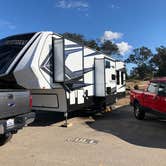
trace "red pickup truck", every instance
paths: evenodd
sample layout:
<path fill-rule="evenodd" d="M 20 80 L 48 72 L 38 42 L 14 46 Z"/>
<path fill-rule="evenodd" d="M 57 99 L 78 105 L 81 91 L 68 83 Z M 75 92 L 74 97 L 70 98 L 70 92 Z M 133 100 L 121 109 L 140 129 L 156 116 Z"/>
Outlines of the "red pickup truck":
<path fill-rule="evenodd" d="M 134 109 L 134 114 L 137 119 L 142 120 L 144 119 L 145 115 L 146 112 L 155 113 L 153 114 L 162 115 L 166 115 L 166 77 L 162 78 L 157 78 L 150 81 L 148 86 L 147 87 L 144 91 L 136 90 L 131 90 L 130 95 L 130 104 L 133 105 Z"/>

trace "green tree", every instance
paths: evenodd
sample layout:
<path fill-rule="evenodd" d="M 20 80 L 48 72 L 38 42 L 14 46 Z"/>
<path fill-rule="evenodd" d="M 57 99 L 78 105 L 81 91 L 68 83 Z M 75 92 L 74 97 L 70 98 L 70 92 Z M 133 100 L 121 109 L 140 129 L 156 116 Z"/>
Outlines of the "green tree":
<path fill-rule="evenodd" d="M 117 45 L 112 42 L 107 40 L 108 41 L 103 41 L 105 42 L 101 43 L 100 47 L 101 51 L 102 51 L 106 54 L 110 55 L 114 54 L 118 54 L 119 53 L 119 49 L 118 49 Z"/>
<path fill-rule="evenodd" d="M 127 63 L 132 63 L 138 66 L 134 68 L 133 69 L 131 72 L 131 76 L 134 77 L 139 78 L 137 79 L 142 79 L 149 78 L 153 76 L 153 71 L 154 71 L 153 67 L 150 62 L 151 58 L 152 60 L 153 54 L 149 48 L 142 46 L 144 47 L 134 49 L 132 54 L 124 61 Z"/>
<path fill-rule="evenodd" d="M 156 52 L 158 53 L 154 54 L 154 55 L 150 62 L 154 69 L 155 69 L 157 77 L 158 76 L 166 76 L 166 47 L 162 46 L 161 46 L 157 48 L 156 47 Z"/>
<path fill-rule="evenodd" d="M 153 71 L 150 65 L 144 64 L 141 65 L 136 67 L 135 67 L 131 70 L 130 75 L 131 78 L 140 79 L 151 79 L 153 76 Z"/>
<path fill-rule="evenodd" d="M 148 62 L 149 60 L 153 55 L 150 49 L 146 47 L 142 46 L 144 47 L 134 49 L 132 54 L 130 54 L 130 56 L 125 60 L 127 64 L 128 63 L 133 63 L 137 65 L 141 65 Z"/>
<path fill-rule="evenodd" d="M 85 39 L 83 35 L 74 33 L 73 33 L 66 32 L 62 34 L 65 38 L 78 42 L 83 44 L 83 42 L 84 44 L 86 40 Z"/>
<path fill-rule="evenodd" d="M 86 40 L 84 43 L 85 45 L 89 47 L 97 50 L 100 51 L 100 47 L 99 47 L 97 42 L 94 40 Z"/>

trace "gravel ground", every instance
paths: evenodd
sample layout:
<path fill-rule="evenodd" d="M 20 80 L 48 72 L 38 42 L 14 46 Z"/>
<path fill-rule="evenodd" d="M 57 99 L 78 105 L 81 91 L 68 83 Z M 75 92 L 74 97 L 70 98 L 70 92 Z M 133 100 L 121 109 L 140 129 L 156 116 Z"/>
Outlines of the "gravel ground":
<path fill-rule="evenodd" d="M 60 127 L 63 122 L 63 118 L 62 114 L 54 113 L 39 113 L 36 122 L 20 131 L 5 145 L 1 147 L 0 154 L 0 165 L 5 166 L 122 166 L 147 166 L 166 165 L 166 158 L 165 160 L 166 152 L 166 121 L 155 118 L 156 117 L 149 116 L 143 121 L 137 121 L 134 117 L 130 106 L 126 105 L 104 115 L 97 115 L 93 117 L 88 117 L 72 116 L 68 121 L 73 124 L 71 127 L 67 128 Z"/>

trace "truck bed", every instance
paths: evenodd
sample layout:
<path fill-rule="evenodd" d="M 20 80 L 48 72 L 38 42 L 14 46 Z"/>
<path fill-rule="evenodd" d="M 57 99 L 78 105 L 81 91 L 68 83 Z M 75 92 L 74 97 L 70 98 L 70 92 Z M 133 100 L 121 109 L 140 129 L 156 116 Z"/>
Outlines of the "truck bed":
<path fill-rule="evenodd" d="M 22 89 L 0 89 L 0 119 L 3 119 L 12 117 L 23 114 L 29 112 L 30 112 L 30 105 L 29 107 L 30 101 L 30 92 L 26 90 Z"/>

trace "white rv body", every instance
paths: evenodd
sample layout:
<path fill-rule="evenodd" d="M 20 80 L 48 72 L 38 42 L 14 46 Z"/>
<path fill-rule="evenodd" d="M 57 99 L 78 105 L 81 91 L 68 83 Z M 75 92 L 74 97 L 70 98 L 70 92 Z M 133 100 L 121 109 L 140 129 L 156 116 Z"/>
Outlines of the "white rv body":
<path fill-rule="evenodd" d="M 125 85 L 125 73 L 122 79 L 123 79 L 122 84 L 117 85 L 117 71 L 122 73 L 125 67 L 123 62 L 119 62 L 102 53 L 67 39 L 64 39 L 61 35 L 50 32 L 40 32 L 35 34 L 18 55 L 13 63 L 6 73 L 3 73 L 3 76 L 7 76 L 10 73 L 12 73 L 13 78 L 19 86 L 23 87 L 30 90 L 33 98 L 33 110 L 40 110 L 64 112 L 86 108 L 99 109 L 103 108 L 114 103 L 118 93 L 125 93 L 125 87 L 120 87 Z"/>
<path fill-rule="evenodd" d="M 126 73 L 125 66 L 124 62 L 118 61 L 116 61 L 116 74 L 117 84 L 116 89 L 117 93 L 117 97 L 120 98 L 125 96 L 126 86 L 126 80 L 125 82 L 126 78 Z"/>

